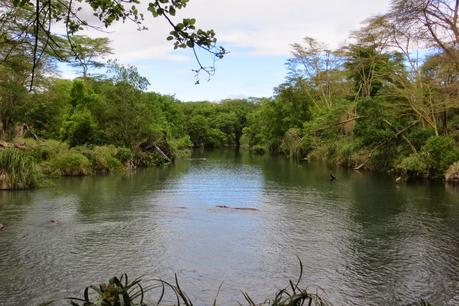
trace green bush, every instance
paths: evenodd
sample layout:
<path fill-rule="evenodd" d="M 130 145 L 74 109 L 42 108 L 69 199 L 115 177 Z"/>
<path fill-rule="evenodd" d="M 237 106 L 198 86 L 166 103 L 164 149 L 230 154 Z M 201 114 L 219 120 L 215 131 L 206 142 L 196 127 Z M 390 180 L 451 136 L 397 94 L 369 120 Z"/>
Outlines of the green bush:
<path fill-rule="evenodd" d="M 444 176 L 445 172 L 451 164 L 459 160 L 459 153 L 455 147 L 455 143 L 451 138 L 443 136 L 433 136 L 428 138 L 428 139 L 422 147 L 419 153 L 413 154 L 406 158 L 400 163 L 401 170 L 410 176 L 418 176 L 436 178 L 440 178 Z"/>
<path fill-rule="evenodd" d="M 412 154 L 402 160 L 399 167 L 402 171 L 403 172 L 409 176 L 413 176 L 424 177 L 428 176 L 428 166 L 425 161 L 425 159 L 422 155 L 418 154 Z"/>
<path fill-rule="evenodd" d="M 431 136 L 426 142 L 420 151 L 426 154 L 426 161 L 429 167 L 429 175 L 433 177 L 442 177 L 450 165 L 459 160 L 459 153 L 455 147 L 454 140 L 448 137 L 442 136 Z"/>
<path fill-rule="evenodd" d="M 92 174 L 91 167 L 91 163 L 88 158 L 81 153 L 75 150 L 71 150 L 69 151 L 60 153 L 57 157 L 43 164 L 42 167 L 44 173 L 49 175 L 62 176 L 83 176 Z"/>
<path fill-rule="evenodd" d="M 50 139 L 48 140 L 40 141 L 35 143 L 29 150 L 31 155 L 37 162 L 50 160 L 57 156 L 59 153 L 68 149 L 68 144 L 55 140 Z"/>
<path fill-rule="evenodd" d="M 92 172 L 98 174 L 110 174 L 123 169 L 123 165 L 116 157 L 118 150 L 115 146 L 111 145 L 107 146 L 98 146 L 93 148 L 85 146 L 76 147 L 73 149 L 84 155 L 91 163 Z"/>
<path fill-rule="evenodd" d="M 133 154 L 132 150 L 129 149 L 124 147 L 119 147 L 121 148 L 118 148 L 116 153 L 115 156 L 122 164 L 125 164 L 129 162 L 133 158 Z"/>
<path fill-rule="evenodd" d="M 189 156 L 191 152 L 191 148 L 193 147 L 193 143 L 188 135 L 180 138 L 170 140 L 169 143 L 172 149 L 175 156 L 179 158 Z"/>
<path fill-rule="evenodd" d="M 17 149 L 10 148 L 8 149 L 0 150 L 0 189 L 23 189 L 35 187 L 38 185 L 40 176 L 32 157 L 29 156 Z"/>

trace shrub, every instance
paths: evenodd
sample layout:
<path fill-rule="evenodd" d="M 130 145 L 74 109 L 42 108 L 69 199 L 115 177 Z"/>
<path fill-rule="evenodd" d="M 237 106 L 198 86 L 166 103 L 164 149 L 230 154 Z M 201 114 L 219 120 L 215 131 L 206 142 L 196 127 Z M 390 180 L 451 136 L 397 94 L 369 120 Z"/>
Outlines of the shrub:
<path fill-rule="evenodd" d="M 459 153 L 455 148 L 454 142 L 451 138 L 443 136 L 431 136 L 422 147 L 420 152 L 403 159 L 400 165 L 401 170 L 410 176 L 418 176 L 436 178 L 440 178 L 444 176 L 445 172 L 454 162 L 459 160 Z"/>
<path fill-rule="evenodd" d="M 37 162 L 50 160 L 57 156 L 59 152 L 64 151 L 68 149 L 68 144 L 55 140 L 46 140 L 35 143 L 29 150 L 31 155 Z"/>
<path fill-rule="evenodd" d="M 429 175 L 433 177 L 442 177 L 450 165 L 459 160 L 459 152 L 456 150 L 454 140 L 448 137 L 442 136 L 431 136 L 426 142 L 422 148 L 421 152 L 425 153 L 426 162 L 429 167 Z"/>
<path fill-rule="evenodd" d="M 193 147 L 193 143 L 188 135 L 185 136 L 180 138 L 170 140 L 169 143 L 172 149 L 174 155 L 179 158 L 189 156 L 191 152 L 191 148 Z"/>
<path fill-rule="evenodd" d="M 75 147 L 74 150 L 82 154 L 89 160 L 91 164 L 92 172 L 98 174 L 110 174 L 123 169 L 123 165 L 116 157 L 118 150 L 115 146 L 111 145 L 107 146 L 99 146 L 92 148 L 87 146 L 83 146 Z"/>
<path fill-rule="evenodd" d="M 38 185 L 39 179 L 39 173 L 32 158 L 19 150 L 10 148 L 8 149 L 0 150 L 0 189 L 23 189 L 35 187 Z"/>
<path fill-rule="evenodd" d="M 45 174 L 60 176 L 83 176 L 92 174 L 91 167 L 91 163 L 86 156 L 75 150 L 71 150 L 69 151 L 60 153 L 56 158 L 49 161 L 43 164 L 43 170 Z"/>
<path fill-rule="evenodd" d="M 127 163 L 133 159 L 133 154 L 132 150 L 129 149 L 124 147 L 120 147 L 117 151 L 115 155 L 115 156 L 122 164 L 126 164 Z"/>
<path fill-rule="evenodd" d="M 425 158 L 419 154 L 412 154 L 402 160 L 399 167 L 402 172 L 403 172 L 409 176 L 415 176 L 424 177 L 428 176 L 428 166 L 425 161 Z"/>

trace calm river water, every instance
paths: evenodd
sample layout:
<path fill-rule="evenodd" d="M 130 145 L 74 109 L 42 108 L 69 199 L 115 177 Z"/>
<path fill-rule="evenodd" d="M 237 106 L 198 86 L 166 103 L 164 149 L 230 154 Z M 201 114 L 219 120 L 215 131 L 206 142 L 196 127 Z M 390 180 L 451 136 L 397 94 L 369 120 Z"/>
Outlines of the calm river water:
<path fill-rule="evenodd" d="M 329 171 L 326 166 L 290 163 L 282 158 L 257 157 L 231 152 L 213 152 L 163 168 L 140 171 L 133 175 L 56 179 L 53 187 L 21 192 L 0 192 L 0 222 L 9 226 L 0 233 L 0 305 L 35 305 L 44 301 L 82 293 L 84 287 L 127 271 L 132 276 L 158 277 L 172 281 L 176 272 L 183 287 L 196 305 L 210 305 L 220 283 L 224 281 L 219 297 L 219 305 L 236 305 L 244 300 L 240 290 L 246 291 L 259 303 L 287 284 L 289 279 L 296 279 L 299 271 L 296 255 L 304 264 L 303 285 L 321 289 L 322 295 L 336 305 L 413 305 L 423 299 L 439 305 L 459 305 L 459 190 L 440 184 L 403 184 L 397 187 L 389 176 L 335 170 L 337 181 L 329 182 Z M 216 208 L 217 205 L 255 208 L 259 211 L 250 211 Z M 49 223 L 58 219 L 59 224 Z"/>

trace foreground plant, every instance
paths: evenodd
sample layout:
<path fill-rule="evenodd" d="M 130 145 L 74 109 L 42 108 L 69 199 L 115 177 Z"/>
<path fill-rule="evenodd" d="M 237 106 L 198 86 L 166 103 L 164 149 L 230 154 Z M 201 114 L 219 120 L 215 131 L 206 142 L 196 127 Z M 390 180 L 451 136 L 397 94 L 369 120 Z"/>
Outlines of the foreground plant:
<path fill-rule="evenodd" d="M 129 283 L 127 274 L 123 274 L 120 278 L 114 277 L 106 284 L 102 284 L 97 286 L 92 285 L 85 288 L 82 299 L 74 297 L 68 298 L 72 306 L 148 306 L 144 301 L 146 292 L 155 289 L 160 293 L 155 303 L 147 304 L 149 305 L 178 305 L 193 306 L 194 304 L 180 286 L 176 274 L 175 276 L 175 284 L 159 279 L 148 281 L 149 285 L 144 287 L 141 285 L 142 279 L 139 277 Z M 317 294 L 307 292 L 306 288 L 302 290 L 299 286 L 303 273 L 303 267 L 300 260 L 300 274 L 296 283 L 289 281 L 289 286 L 277 292 L 273 299 L 268 299 L 262 303 L 255 303 L 248 293 L 242 292 L 248 306 L 299 306 L 303 305 L 314 306 L 325 306 L 332 305 Z M 212 305 L 217 306 L 217 299 L 222 285 L 220 285 Z M 96 294 L 90 296 L 90 289 Z"/>
<path fill-rule="evenodd" d="M 177 275 L 175 275 L 175 283 L 170 283 L 160 279 L 156 279 L 144 282 L 140 277 L 129 283 L 127 274 L 123 274 L 120 278 L 114 277 L 106 284 L 102 284 L 97 286 L 92 285 L 85 288 L 82 298 L 72 297 L 68 299 L 73 306 L 143 306 L 176 305 L 193 306 L 194 304 L 185 292 L 181 288 L 178 281 Z M 303 275 L 303 266 L 300 260 L 300 273 L 298 279 L 294 283 L 291 279 L 288 286 L 276 292 L 272 299 L 267 299 L 261 303 L 256 303 L 246 292 L 242 292 L 245 302 L 238 305 L 257 306 L 329 306 L 333 305 L 317 293 L 311 293 L 299 286 Z M 152 290 L 159 292 L 156 302 L 151 302 L 145 303 L 145 293 Z M 217 306 L 217 300 L 222 284 L 218 288 L 216 296 L 211 305 Z M 422 301 L 414 305 L 425 306 L 433 306 L 426 301 Z M 40 306 L 50 305 L 54 302 L 49 302 Z M 149 284 L 142 287 L 141 282 Z M 90 289 L 96 294 L 90 295 Z"/>

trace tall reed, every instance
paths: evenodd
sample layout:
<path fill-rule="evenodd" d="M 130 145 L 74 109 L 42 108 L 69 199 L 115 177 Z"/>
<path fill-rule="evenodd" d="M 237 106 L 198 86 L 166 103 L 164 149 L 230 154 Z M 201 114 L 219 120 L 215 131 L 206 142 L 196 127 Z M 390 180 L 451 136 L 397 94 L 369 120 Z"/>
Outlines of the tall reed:
<path fill-rule="evenodd" d="M 23 189 L 36 187 L 38 185 L 40 176 L 36 166 L 32 158 L 16 148 L 8 148 L 6 149 L 0 150 L 0 189 Z"/>

